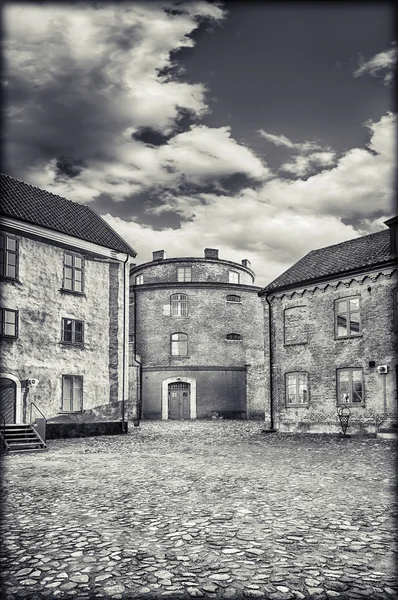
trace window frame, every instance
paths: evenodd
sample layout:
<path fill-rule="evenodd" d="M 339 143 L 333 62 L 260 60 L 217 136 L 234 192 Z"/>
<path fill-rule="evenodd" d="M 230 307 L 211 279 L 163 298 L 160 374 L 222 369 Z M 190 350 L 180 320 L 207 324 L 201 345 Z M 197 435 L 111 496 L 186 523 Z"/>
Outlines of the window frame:
<path fill-rule="evenodd" d="M 71 346 L 80 346 L 80 347 L 84 345 L 84 321 L 80 319 L 75 319 L 66 317 L 62 317 L 61 324 L 61 342 L 66 345 Z M 65 322 L 71 321 L 72 327 L 71 335 L 72 339 L 71 341 L 65 339 Z M 81 335 L 81 341 L 76 341 L 76 323 L 81 323 L 82 328 Z"/>
<path fill-rule="evenodd" d="M 305 407 L 309 406 L 310 399 L 309 386 L 309 375 L 307 371 L 294 371 L 290 372 L 285 372 L 285 408 L 296 407 Z M 301 402 L 297 400 L 300 397 L 299 386 L 300 381 L 299 378 L 300 374 L 305 376 L 306 394 L 306 401 Z M 289 388 L 288 381 L 290 376 L 295 376 L 295 402 L 289 402 Z"/>
<path fill-rule="evenodd" d="M 237 271 L 229 269 L 229 283 L 236 284 L 240 284 L 240 273 Z M 234 281 L 235 277 L 233 276 L 237 275 L 236 276 L 237 281 Z"/>
<path fill-rule="evenodd" d="M 349 339 L 363 336 L 362 335 L 362 330 L 361 307 L 361 295 L 356 295 L 354 296 L 350 296 L 338 298 L 334 299 L 334 327 L 335 339 Z M 351 322 L 350 317 L 351 314 L 358 314 L 359 329 L 358 333 L 350 333 L 348 324 Z M 345 315 L 346 321 L 346 327 L 347 333 L 342 335 L 338 334 L 338 319 L 339 315 Z M 349 307 L 350 301 L 354 300 L 358 299 L 358 310 L 350 310 Z M 347 309 L 345 312 L 338 312 L 338 303 L 345 301 Z"/>
<path fill-rule="evenodd" d="M 135 278 L 135 285 L 143 285 L 144 281 L 144 279 L 143 274 L 137 274 Z"/>
<path fill-rule="evenodd" d="M 188 336 L 186 333 L 182 332 L 174 332 L 170 334 L 170 356 L 174 358 L 175 357 L 185 357 L 189 356 L 188 351 Z M 186 353 L 181 353 L 180 351 L 177 353 L 173 353 L 173 343 L 176 344 L 177 342 L 177 349 L 181 350 L 180 349 L 180 345 L 178 344 L 185 343 Z M 182 339 L 177 339 L 173 340 L 173 336 L 186 336 Z"/>
<path fill-rule="evenodd" d="M 225 341 L 240 342 L 241 342 L 243 338 L 242 335 L 235 332 L 231 332 L 227 334 L 226 335 Z M 229 337 L 231 336 L 237 336 L 235 337 Z"/>
<path fill-rule="evenodd" d="M 79 413 L 83 412 L 84 385 L 83 377 L 82 375 L 62 374 L 62 384 L 61 407 L 61 413 Z M 81 381 L 80 392 L 81 393 L 80 400 L 80 408 L 76 410 L 73 409 L 75 385 L 75 381 Z M 71 392 L 72 390 L 71 397 L 68 401 L 72 404 L 70 409 L 65 408 L 65 403 L 67 400 L 65 396 L 65 390 L 66 388 L 65 383 L 66 379 L 72 379 Z"/>
<path fill-rule="evenodd" d="M 3 258 L 3 262 L 0 261 L 0 264 L 2 264 L 0 275 L 1 279 L 13 281 L 18 280 L 19 272 L 19 240 L 15 237 L 6 233 L 2 232 L 0 234 L 0 240 L 3 239 L 3 247 L 0 243 L 0 254 Z M 15 267 L 15 276 L 9 275 L 7 272 L 9 266 Z M 15 250 L 8 248 L 8 243 L 11 239 L 15 244 Z M 15 265 L 9 265 L 9 256 L 15 256 Z"/>
<path fill-rule="evenodd" d="M 19 329 L 19 311 L 15 309 L 11 309 L 4 307 L 0 307 L 0 318 L 1 322 L 0 331 L 0 339 L 7 339 L 11 340 L 18 339 Z M 11 335 L 5 333 L 6 329 L 7 321 L 6 322 L 7 313 L 12 313 L 15 315 L 14 322 L 14 327 L 15 333 Z"/>
<path fill-rule="evenodd" d="M 189 315 L 188 297 L 187 294 L 179 293 L 175 293 L 170 295 L 170 316 L 181 318 L 188 317 Z M 185 307 L 185 314 L 183 314 L 182 307 Z M 177 307 L 176 314 L 172 311 Z M 173 299 L 178 296 L 180 298 Z"/>
<path fill-rule="evenodd" d="M 84 274 L 85 262 L 83 256 L 69 251 L 65 251 L 63 259 L 63 278 L 62 291 L 69 293 L 80 295 L 84 295 Z M 72 276 L 70 280 L 72 283 L 72 288 L 66 287 L 66 270 L 70 268 L 72 272 Z M 76 272 L 81 272 L 81 290 L 76 290 Z M 67 257 L 72 257 L 72 264 L 70 265 L 66 263 Z M 81 267 L 76 267 L 76 259 L 79 259 L 81 262 Z"/>
<path fill-rule="evenodd" d="M 240 296 L 236 294 L 228 294 L 226 297 L 226 302 L 233 304 L 240 304 L 242 303 L 241 296 Z M 232 300 L 229 298 L 236 298 L 239 300 Z"/>
<path fill-rule="evenodd" d="M 362 367 L 344 367 L 336 369 L 336 400 L 337 406 L 365 406 L 365 398 L 364 371 Z M 360 402 L 352 402 L 353 393 L 352 381 L 352 375 L 353 371 L 361 371 L 362 398 Z M 340 373 L 345 371 L 349 373 L 349 394 L 350 402 L 342 402 L 340 399 Z"/>
<path fill-rule="evenodd" d="M 394 331 L 398 333 L 398 287 L 393 289 L 393 311 L 394 327 Z"/>
<path fill-rule="evenodd" d="M 188 266 L 180 267 L 182 266 L 178 267 L 177 268 L 177 282 L 192 282 L 192 266 Z M 182 271 L 182 277 L 179 276 Z M 187 278 L 187 273 L 189 273 L 189 275 Z"/>

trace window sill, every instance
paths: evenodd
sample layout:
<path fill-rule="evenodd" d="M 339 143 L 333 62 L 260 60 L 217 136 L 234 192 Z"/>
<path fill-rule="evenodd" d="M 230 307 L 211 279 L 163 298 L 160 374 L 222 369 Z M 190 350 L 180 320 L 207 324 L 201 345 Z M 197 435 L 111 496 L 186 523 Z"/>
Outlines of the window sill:
<path fill-rule="evenodd" d="M 289 347 L 293 346 L 306 345 L 308 344 L 308 340 L 306 341 L 300 342 L 288 343 L 284 343 L 284 347 Z"/>
<path fill-rule="evenodd" d="M 185 319 L 189 318 L 189 315 L 182 316 L 174 315 L 170 315 L 171 318 L 180 319 Z"/>
<path fill-rule="evenodd" d="M 242 340 L 224 340 L 227 344 L 230 343 L 241 343 L 244 341 Z"/>
<path fill-rule="evenodd" d="M 170 355 L 169 359 L 183 359 L 190 358 L 190 356 L 188 355 Z"/>
<path fill-rule="evenodd" d="M 338 409 L 339 408 L 344 407 L 365 407 L 365 403 L 363 402 L 355 402 L 353 403 L 343 403 L 337 404 Z"/>
<path fill-rule="evenodd" d="M 84 292 L 75 291 L 73 290 L 69 290 L 61 287 L 60 292 L 64 294 L 68 294 L 85 297 L 85 296 Z"/>
<path fill-rule="evenodd" d="M 226 300 L 226 304 L 241 305 L 242 305 L 242 302 L 240 301 L 230 301 Z"/>
<path fill-rule="evenodd" d="M 363 337 L 363 334 L 361 333 L 359 334 L 358 334 L 347 336 L 335 336 L 335 341 L 341 340 L 354 339 Z"/>
<path fill-rule="evenodd" d="M 81 410 L 75 411 L 61 411 L 63 410 L 58 411 L 58 414 L 64 415 L 69 414 L 82 414 L 84 412 L 82 408 Z"/>
<path fill-rule="evenodd" d="M 77 348 L 84 349 L 85 347 L 83 343 L 78 343 L 61 341 L 60 344 L 61 346 L 68 347 L 72 347 Z"/>
<path fill-rule="evenodd" d="M 19 285 L 22 285 L 22 282 L 17 278 L 10 277 L 4 276 L 0 276 L 0 280 L 3 282 L 7 282 Z"/>
<path fill-rule="evenodd" d="M 303 403 L 289 404 L 285 405 L 285 408 L 307 408 L 309 407 L 309 403 L 307 402 L 308 403 Z"/>
<path fill-rule="evenodd" d="M 13 342 L 17 340 L 19 338 L 16 336 L 6 336 L 0 335 L 1 342 L 2 341 Z"/>

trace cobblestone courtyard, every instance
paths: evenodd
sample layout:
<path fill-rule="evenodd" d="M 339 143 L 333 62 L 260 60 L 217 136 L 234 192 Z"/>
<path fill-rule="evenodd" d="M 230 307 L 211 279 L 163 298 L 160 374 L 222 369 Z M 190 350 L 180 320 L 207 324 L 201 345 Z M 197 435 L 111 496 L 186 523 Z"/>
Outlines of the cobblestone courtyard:
<path fill-rule="evenodd" d="M 398 598 L 394 518 L 396 514 L 395 477 L 396 442 L 386 440 L 355 438 L 340 441 L 337 437 L 260 433 L 261 423 L 242 421 L 145 422 L 125 436 L 49 441 L 48 453 L 8 456 L 3 459 L 3 553 L 1 557 L 6 599 L 87 598 L 267 598 L 274 600 L 313 598 Z"/>

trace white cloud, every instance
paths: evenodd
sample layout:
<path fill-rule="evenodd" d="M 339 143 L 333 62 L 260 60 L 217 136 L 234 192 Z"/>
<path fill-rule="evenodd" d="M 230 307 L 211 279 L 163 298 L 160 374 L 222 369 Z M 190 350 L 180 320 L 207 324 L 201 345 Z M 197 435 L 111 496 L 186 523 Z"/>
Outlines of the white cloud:
<path fill-rule="evenodd" d="M 294 142 L 284 135 L 279 135 L 271 134 L 262 129 L 258 130 L 259 135 L 264 138 L 268 141 L 278 146 L 282 146 L 301 152 L 305 152 L 313 150 L 321 150 L 321 146 L 317 143 L 313 141 L 298 142 Z"/>
<path fill-rule="evenodd" d="M 376 77 L 382 77 L 385 85 L 390 86 L 393 82 L 398 56 L 397 46 L 394 43 L 393 47 L 388 50 L 380 52 L 370 59 L 366 61 L 361 55 L 360 60 L 360 65 L 353 73 L 354 77 L 358 77 L 367 74 Z"/>
<path fill-rule="evenodd" d="M 303 177 L 315 167 L 329 167 L 334 164 L 335 157 L 335 153 L 331 151 L 324 151 L 322 152 L 317 152 L 307 155 L 301 155 L 297 156 L 290 162 L 286 162 L 279 168 L 282 170 L 298 176 Z"/>

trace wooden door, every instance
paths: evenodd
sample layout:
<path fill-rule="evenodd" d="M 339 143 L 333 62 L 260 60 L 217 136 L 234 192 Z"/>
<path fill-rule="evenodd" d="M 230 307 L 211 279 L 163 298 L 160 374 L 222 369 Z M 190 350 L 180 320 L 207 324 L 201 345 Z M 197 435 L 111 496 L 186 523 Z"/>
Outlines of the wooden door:
<path fill-rule="evenodd" d="M 0 412 L 4 418 L 4 419 L 7 424 L 11 424 L 15 423 L 16 417 L 16 386 L 15 382 L 10 379 L 6 378 L 0 378 Z M 3 421 L 0 416 L 0 425 Z"/>
<path fill-rule="evenodd" d="M 183 382 L 176 382 L 169 385 L 169 418 L 177 420 L 186 419 L 190 419 L 190 384 Z"/>

